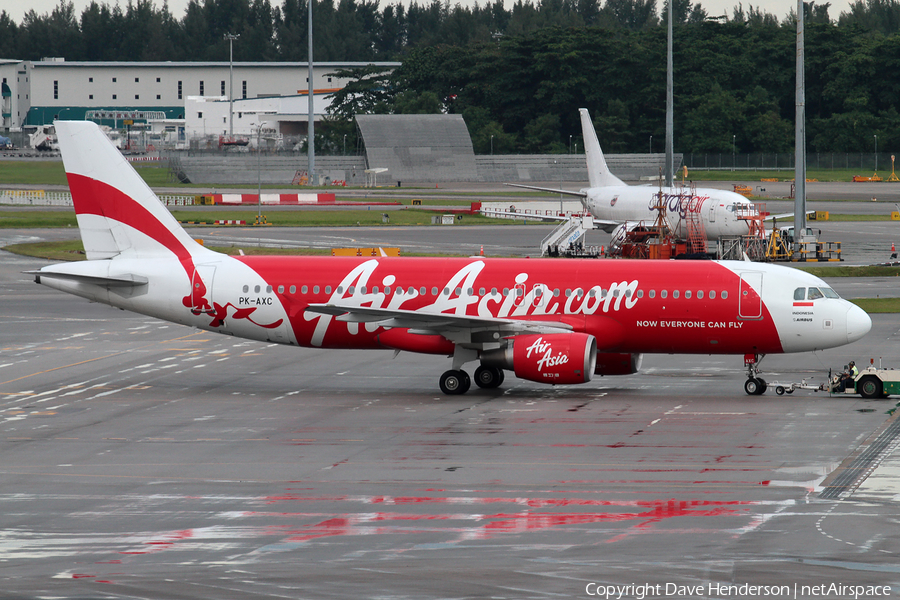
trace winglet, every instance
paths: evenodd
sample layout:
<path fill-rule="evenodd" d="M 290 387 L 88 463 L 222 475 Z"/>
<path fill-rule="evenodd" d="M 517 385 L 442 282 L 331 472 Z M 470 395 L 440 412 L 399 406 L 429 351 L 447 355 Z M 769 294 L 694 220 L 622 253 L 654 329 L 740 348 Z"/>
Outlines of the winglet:
<path fill-rule="evenodd" d="M 604 157 L 593 125 L 590 118 L 588 109 L 583 108 L 579 109 L 582 126 L 584 143 L 590 187 L 625 186 L 624 182 L 612 174 L 609 170 Z"/>

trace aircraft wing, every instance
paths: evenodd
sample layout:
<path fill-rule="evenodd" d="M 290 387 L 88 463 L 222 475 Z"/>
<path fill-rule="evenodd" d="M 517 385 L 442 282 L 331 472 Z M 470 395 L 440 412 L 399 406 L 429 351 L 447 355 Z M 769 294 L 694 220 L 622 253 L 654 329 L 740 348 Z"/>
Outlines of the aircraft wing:
<path fill-rule="evenodd" d="M 560 222 L 567 221 L 570 217 L 555 215 L 543 215 L 505 211 L 496 211 L 492 210 L 487 212 L 482 212 L 482 215 L 488 217 L 494 217 L 498 216 L 511 217 L 518 219 L 528 220 L 549 221 L 556 221 Z"/>
<path fill-rule="evenodd" d="M 492 217 L 501 216 L 527 220 L 562 222 L 568 221 L 569 217 L 557 215 L 543 215 L 506 211 L 490 211 L 481 213 L 487 217 Z M 620 221 L 596 219 L 596 216 L 593 220 L 594 228 L 603 230 L 607 233 L 611 233 L 617 227 L 623 223 Z"/>
<path fill-rule="evenodd" d="M 505 183 L 504 185 L 539 191 L 568 195 L 576 197 L 584 198 L 588 197 L 586 193 L 581 191 L 576 191 L 556 189 L 532 186 L 521 184 Z"/>
<path fill-rule="evenodd" d="M 786 219 L 794 217 L 794 212 L 788 213 L 783 213 L 775 215 L 771 214 L 767 215 L 764 220 L 769 221 L 780 219 Z M 816 211 L 807 211 L 806 214 L 807 218 L 814 216 Z"/>
<path fill-rule="evenodd" d="M 545 221 L 553 221 L 562 222 L 567 221 L 569 217 L 554 215 L 542 215 L 505 211 L 490 211 L 482 214 L 488 217 L 498 216 L 512 217 L 517 219 Z M 609 220 L 604 220 L 593 218 L 594 228 L 603 230 L 607 233 L 611 233 L 617 227 L 623 223 L 619 221 Z"/>
<path fill-rule="evenodd" d="M 335 316 L 338 321 L 361 323 L 375 323 L 386 328 L 409 328 L 411 333 L 430 335 L 443 335 L 451 339 L 456 333 L 493 331 L 505 336 L 523 333 L 558 333 L 572 330 L 573 326 L 557 321 L 544 321 L 506 318 L 481 317 L 466 315 L 457 315 L 445 313 L 428 313 L 407 310 L 364 307 L 333 303 L 331 304 L 314 304 L 307 307 L 305 311 Z"/>

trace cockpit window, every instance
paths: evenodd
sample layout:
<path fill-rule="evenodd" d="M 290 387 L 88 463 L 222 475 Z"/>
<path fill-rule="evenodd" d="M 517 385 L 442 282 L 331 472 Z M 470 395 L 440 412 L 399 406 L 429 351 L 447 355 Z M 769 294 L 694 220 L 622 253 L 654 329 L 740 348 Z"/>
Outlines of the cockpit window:
<path fill-rule="evenodd" d="M 800 288 L 794 289 L 794 294 L 793 299 L 796 301 L 800 301 L 805 300 L 806 292 L 806 288 Z"/>
<path fill-rule="evenodd" d="M 825 296 L 827 298 L 835 299 L 839 299 L 840 297 L 833 289 L 829 288 L 820 288 L 822 292 Z"/>
<path fill-rule="evenodd" d="M 818 288 L 812 287 L 808 289 L 808 293 L 807 300 L 813 300 L 823 298 L 824 295 Z"/>

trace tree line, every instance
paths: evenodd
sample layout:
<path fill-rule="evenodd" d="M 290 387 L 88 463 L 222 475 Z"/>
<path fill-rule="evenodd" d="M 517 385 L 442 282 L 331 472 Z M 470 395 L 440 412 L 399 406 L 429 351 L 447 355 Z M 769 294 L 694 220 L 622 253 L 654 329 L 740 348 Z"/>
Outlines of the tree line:
<path fill-rule="evenodd" d="M 434 0 L 429 4 L 380 4 L 370 0 L 313 0 L 315 61 L 357 62 L 400 60 L 403 66 L 391 72 L 369 66 L 340 73 L 352 82 L 334 96 L 330 128 L 323 128 L 317 146 L 355 140 L 353 113 L 460 112 L 469 126 L 476 152 L 567 152 L 581 142 L 577 108 L 589 107 L 604 149 L 613 152 L 661 152 L 664 135 L 666 30 L 651 0 L 518 0 L 507 10 L 501 0 L 467 7 Z M 736 6 L 730 15 L 710 17 L 700 4 L 675 0 L 675 151 L 680 152 L 791 152 L 793 148 L 795 14 L 780 19 L 753 7 Z M 69 60 L 228 60 L 227 32 L 241 34 L 233 49 L 236 61 L 304 61 L 307 53 L 307 0 L 283 0 L 279 7 L 266 0 L 192 0 L 180 20 L 148 0 L 133 0 L 125 6 L 92 3 L 79 14 L 65 0 L 44 16 L 29 11 L 20 25 L 0 11 L 0 46 L 4 57 L 28 59 L 59 55 Z M 872 152 L 876 135 L 880 149 L 898 148 L 900 114 L 895 63 L 900 63 L 900 0 L 858 0 L 835 21 L 828 16 L 829 4 L 806 4 L 806 108 L 808 148 L 814 152 Z"/>
<path fill-rule="evenodd" d="M 589 108 L 604 150 L 612 152 L 662 152 L 665 133 L 666 32 L 664 28 L 636 29 L 576 28 L 548 28 L 483 44 L 413 48 L 405 54 L 402 66 L 390 73 L 371 67 L 340 72 L 353 81 L 334 96 L 332 111 L 337 133 L 353 134 L 350 120 L 355 113 L 406 113 L 449 112 L 463 114 L 477 153 L 536 152 L 570 152 L 576 144 L 583 149 L 578 108 Z M 791 153 L 794 147 L 796 26 L 776 23 L 753 26 L 739 22 L 704 22 L 674 29 L 675 151 L 705 153 Z M 882 151 L 900 147 L 900 83 L 893 65 L 900 67 L 900 34 L 886 35 L 815 21 L 806 25 L 806 122 L 808 149 L 812 152 L 874 152 L 876 143 Z"/>
<path fill-rule="evenodd" d="M 307 57 L 307 22 L 308 0 L 283 0 L 277 5 L 268 0 L 191 0 L 181 18 L 172 14 L 164 1 L 160 7 L 151 0 L 130 0 L 125 4 L 93 1 L 78 14 L 72 2 L 61 1 L 51 12 L 40 14 L 31 8 L 17 24 L 5 10 L 0 11 L 0 57 L 33 60 L 51 56 L 87 61 L 227 61 L 230 49 L 223 36 L 228 33 L 241 35 L 234 47 L 234 59 L 240 61 L 305 61 Z M 414 1 L 408 7 L 400 2 L 380 4 L 377 0 L 312 0 L 314 17 L 314 58 L 318 61 L 399 61 L 409 49 L 443 44 L 457 46 L 491 42 L 504 37 L 519 36 L 546 28 L 598 27 L 613 30 L 642 31 L 663 26 L 654 0 L 517 0 L 507 9 L 502 0 L 465 6 L 445 0 Z M 900 31 L 900 0 L 855 0 L 849 11 L 832 20 L 828 13 L 830 4 L 808 4 L 808 17 L 811 21 L 889 35 Z M 793 11 L 781 18 L 751 6 L 737 5 L 730 15 L 709 15 L 702 5 L 688 0 L 673 0 L 674 21 L 681 25 L 698 25 L 710 19 L 736 24 L 768 27 L 794 23 Z M 667 0 L 662 0 L 662 14 L 667 10 Z"/>

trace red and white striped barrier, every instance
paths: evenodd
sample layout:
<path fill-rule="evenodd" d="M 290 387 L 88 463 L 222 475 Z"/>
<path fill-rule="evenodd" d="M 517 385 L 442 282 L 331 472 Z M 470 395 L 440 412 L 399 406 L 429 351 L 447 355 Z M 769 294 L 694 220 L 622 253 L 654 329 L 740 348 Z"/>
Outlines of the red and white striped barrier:
<path fill-rule="evenodd" d="M 249 204 L 256 205 L 259 197 L 259 203 L 265 205 L 334 205 L 336 201 L 335 193 L 308 193 L 306 194 L 263 194 L 259 196 L 255 194 L 212 194 L 215 204 Z"/>

